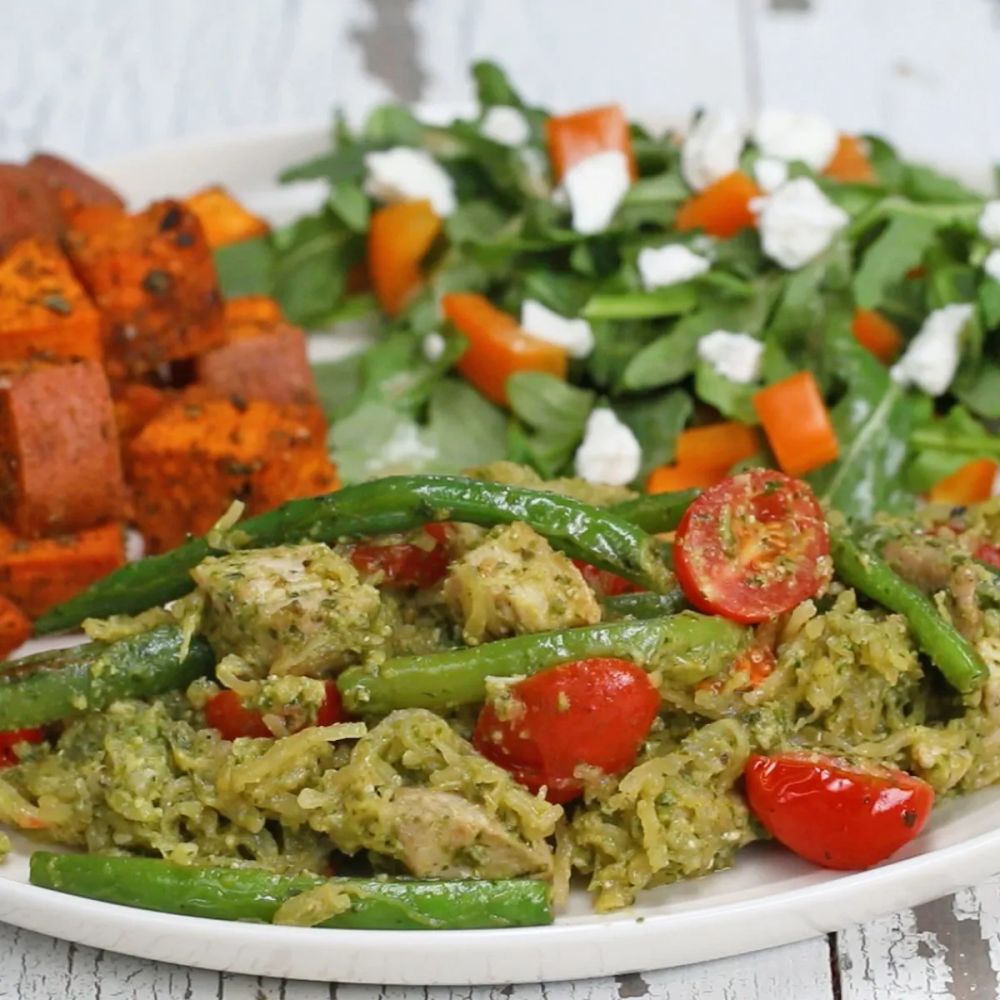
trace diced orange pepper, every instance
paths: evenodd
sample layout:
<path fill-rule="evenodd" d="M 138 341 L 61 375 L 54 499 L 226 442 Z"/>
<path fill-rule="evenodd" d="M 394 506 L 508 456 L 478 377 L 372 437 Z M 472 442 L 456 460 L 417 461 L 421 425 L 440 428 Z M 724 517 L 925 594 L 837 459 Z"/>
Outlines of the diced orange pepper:
<path fill-rule="evenodd" d="M 377 298 L 383 309 L 390 315 L 398 314 L 424 282 L 420 267 L 422 260 L 441 231 L 442 223 L 427 200 L 390 204 L 373 213 L 368 234 L 368 271 Z"/>
<path fill-rule="evenodd" d="M 469 346 L 457 362 L 457 366 L 462 375 L 490 400 L 501 405 L 507 405 L 506 382 L 513 373 L 529 371 L 543 372 L 565 379 L 568 366 L 568 357 L 565 349 L 535 337 L 523 330 L 512 316 L 497 309 L 482 295 L 473 293 L 452 293 L 443 296 L 442 305 L 446 318 L 469 340 Z"/>
<path fill-rule="evenodd" d="M 753 398 L 753 403 L 773 451 L 782 470 L 790 475 L 799 476 L 827 464 L 838 457 L 839 443 L 815 377 L 809 372 L 800 372 L 757 392 Z"/>
<path fill-rule="evenodd" d="M 678 211 L 674 225 L 680 232 L 701 229 L 710 235 L 722 238 L 732 237 L 742 230 L 756 224 L 755 216 L 750 207 L 751 202 L 762 195 L 762 191 L 749 176 L 739 171 L 735 171 L 716 181 L 687 200 Z"/>
<path fill-rule="evenodd" d="M 631 177 L 635 179 L 638 175 L 628 122 L 621 107 L 617 103 L 581 111 L 567 115 L 550 117 L 546 124 L 549 154 L 555 180 L 560 181 L 567 171 L 581 161 L 592 155 L 611 150 L 621 151 L 627 158 Z"/>
<path fill-rule="evenodd" d="M 941 479 L 930 488 L 929 497 L 930 501 L 954 504 L 968 504 L 987 500 L 991 495 L 993 485 L 999 465 L 993 460 L 982 458 L 973 460 L 965 464 L 952 474 Z"/>
<path fill-rule="evenodd" d="M 655 468 L 649 475 L 646 488 L 648 493 L 660 493 L 691 489 L 705 489 L 718 483 L 726 477 L 729 466 L 721 465 L 713 467 L 670 464 Z"/>
<path fill-rule="evenodd" d="M 903 344 L 903 337 L 897 326 L 881 314 L 873 310 L 859 308 L 855 310 L 852 322 L 852 331 L 856 340 L 871 353 L 885 364 L 891 363 L 899 353 Z"/>
<path fill-rule="evenodd" d="M 267 222 L 247 209 L 225 188 L 215 185 L 200 190 L 184 199 L 184 203 L 197 217 L 201 224 L 209 247 L 218 248 L 266 234 L 270 230 Z"/>
<path fill-rule="evenodd" d="M 824 175 L 836 180 L 847 183 L 872 183 L 877 180 L 877 176 L 866 154 L 862 140 L 853 135 L 841 134 L 834 155 L 823 171 Z"/>
<path fill-rule="evenodd" d="M 753 428 L 735 421 L 727 421 L 689 429 L 682 432 L 677 439 L 675 459 L 678 465 L 694 469 L 716 469 L 720 467 L 727 469 L 758 452 L 760 447 L 759 435 Z"/>

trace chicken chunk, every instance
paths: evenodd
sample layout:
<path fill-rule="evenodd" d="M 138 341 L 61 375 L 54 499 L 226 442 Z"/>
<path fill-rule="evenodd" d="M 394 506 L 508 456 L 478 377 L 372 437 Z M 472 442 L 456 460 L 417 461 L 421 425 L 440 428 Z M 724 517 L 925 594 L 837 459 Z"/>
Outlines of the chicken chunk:
<path fill-rule="evenodd" d="M 322 676 L 363 658 L 364 651 L 382 640 L 376 625 L 381 604 L 377 589 L 361 581 L 351 562 L 320 543 L 233 552 L 227 555 L 207 558 L 191 572 L 205 600 L 203 630 L 218 658 L 234 653 L 261 674 Z"/>
<path fill-rule="evenodd" d="M 457 620 L 462 623 L 465 642 L 472 644 L 499 637 L 593 624 L 600 620 L 601 610 L 596 598 L 571 560 L 551 547 L 547 540 L 523 523 L 518 522 L 491 530 L 482 542 L 455 561 L 444 584 L 444 597 Z"/>

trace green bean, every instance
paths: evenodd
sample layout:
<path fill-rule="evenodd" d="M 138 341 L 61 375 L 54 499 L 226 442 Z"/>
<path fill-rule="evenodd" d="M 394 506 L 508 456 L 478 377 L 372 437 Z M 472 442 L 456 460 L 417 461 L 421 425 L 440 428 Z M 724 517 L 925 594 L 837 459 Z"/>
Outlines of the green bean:
<path fill-rule="evenodd" d="M 616 621 L 628 618 L 643 620 L 674 614 L 684 610 L 688 604 L 681 589 L 675 589 L 666 594 L 656 594 L 649 592 L 630 593 L 602 598 L 601 605 L 604 610 L 605 620 Z"/>
<path fill-rule="evenodd" d="M 151 630 L 109 643 L 96 642 L 39 654 L 10 662 L 0 674 L 0 732 L 46 724 L 86 711 L 100 711 L 121 698 L 142 698 L 185 686 L 195 679 L 208 673 L 214 664 L 214 657 L 206 641 L 195 636 L 186 655 L 182 656 L 183 638 L 180 626 L 162 625 Z"/>
<path fill-rule="evenodd" d="M 616 573 L 656 592 L 669 590 L 672 581 L 659 542 L 645 531 L 616 514 L 552 493 L 459 477 L 426 475 L 392 477 L 350 487 L 321 497 L 296 500 L 242 523 L 233 535 L 246 548 L 310 541 L 327 542 L 406 531 L 430 522 L 452 520 L 487 526 L 524 521 L 570 555 Z M 73 627 L 87 617 L 104 617 L 116 613 L 133 614 L 175 599 L 193 589 L 189 571 L 213 551 L 205 537 L 192 540 L 167 553 L 127 565 L 41 617 L 35 624 L 40 635 Z"/>
<path fill-rule="evenodd" d="M 214 919 L 271 922 L 283 901 L 328 882 L 349 895 L 350 909 L 321 923 L 320 927 L 335 928 L 405 930 L 494 928 L 541 925 L 553 922 L 551 891 L 547 883 L 534 879 L 433 881 L 336 878 L 327 880 L 310 874 L 280 875 L 257 869 L 214 867 L 188 867 L 153 858 L 37 853 L 30 858 L 30 880 L 33 885 L 102 901 L 163 912 Z"/>
<path fill-rule="evenodd" d="M 523 636 L 492 642 L 479 647 L 460 648 L 432 654 L 389 659 L 376 668 L 355 666 L 342 673 L 337 681 L 346 707 L 350 712 L 382 714 L 398 708 L 415 707 L 442 710 L 483 701 L 487 678 L 527 675 L 556 664 L 590 657 L 611 656 L 632 660 L 650 670 L 661 669 L 681 683 L 696 683 L 725 669 L 745 643 L 746 630 L 722 618 L 705 616 L 691 611 L 676 615 L 649 620 L 612 623 Z"/>
<path fill-rule="evenodd" d="M 613 505 L 607 510 L 650 533 L 670 532 L 677 528 L 685 512 L 701 491 L 696 489 L 689 489 L 679 491 L 645 495 Z"/>
<path fill-rule="evenodd" d="M 898 575 L 880 555 L 860 548 L 844 529 L 831 529 L 831 551 L 836 572 L 840 579 L 874 601 L 903 616 L 918 646 L 930 659 L 950 684 L 962 693 L 977 689 L 988 677 L 987 667 L 971 644 L 938 611 L 930 599 Z"/>

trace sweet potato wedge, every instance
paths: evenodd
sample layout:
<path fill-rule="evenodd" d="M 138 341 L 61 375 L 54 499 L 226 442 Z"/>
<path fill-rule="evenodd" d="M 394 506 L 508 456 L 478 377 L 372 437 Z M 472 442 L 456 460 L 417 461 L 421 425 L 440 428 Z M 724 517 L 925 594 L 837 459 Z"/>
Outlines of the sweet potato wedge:
<path fill-rule="evenodd" d="M 40 539 L 27 539 L 16 534 L 7 526 L 0 524 L 0 594 L 17 604 L 31 617 L 37 617 L 51 607 L 68 599 L 93 582 L 122 565 L 125 560 L 123 532 L 120 523 L 108 523 L 75 533 Z"/>
<path fill-rule="evenodd" d="M 224 324 L 227 329 L 231 327 L 253 324 L 270 327 L 284 320 L 284 316 L 280 304 L 271 297 L 257 294 L 236 297 L 226 300 L 224 304 Z"/>
<path fill-rule="evenodd" d="M 125 204 L 120 195 L 109 185 L 70 162 L 53 154 L 42 152 L 36 154 L 28 161 L 27 170 L 41 180 L 58 208 L 61 195 L 68 195 L 68 203 L 76 206 L 109 205 L 124 210 Z"/>
<path fill-rule="evenodd" d="M 0 164 L 0 254 L 23 238 L 34 237 L 52 241 L 58 238 L 61 230 L 61 222 L 59 213 L 42 178 L 24 166 L 16 164 Z"/>
<path fill-rule="evenodd" d="M 4 659 L 31 637 L 32 627 L 30 619 L 18 605 L 0 594 L 0 660 Z"/>
<path fill-rule="evenodd" d="M 21 536 L 34 537 L 86 528 L 123 515 L 125 495 L 110 393 L 104 370 L 92 360 L 60 364 L 34 363 L 7 370 L 0 378 L 0 514 Z"/>
<path fill-rule="evenodd" d="M 172 390 L 141 382 L 123 382 L 112 385 L 112 395 L 115 421 L 120 444 L 123 450 L 133 438 L 138 435 L 145 426 L 172 402 L 175 394 Z"/>
<path fill-rule="evenodd" d="M 323 441 L 317 441 L 315 430 L 304 416 L 303 408 L 283 406 L 257 399 L 240 404 L 217 397 L 197 401 L 190 395 L 150 421 L 128 447 L 127 458 L 136 524 L 146 540 L 147 551 L 160 552 L 179 544 L 188 533 L 201 534 L 208 530 L 235 498 L 245 501 L 250 514 L 260 513 L 293 498 L 327 492 L 339 485 Z"/>
<path fill-rule="evenodd" d="M 267 222 L 249 211 L 228 191 L 220 186 L 209 186 L 187 197 L 183 202 L 200 220 L 208 243 L 213 249 L 265 234 L 269 229 Z"/>
<path fill-rule="evenodd" d="M 28 237 L 13 245 L 0 260 L 0 365 L 34 359 L 88 359 L 99 361 L 104 357 L 100 316 L 74 275 L 65 257 L 55 244 Z"/>
<path fill-rule="evenodd" d="M 173 360 L 191 357 L 223 342 L 222 306 L 212 254 L 196 216 L 179 202 L 159 201 L 141 213 L 126 216 L 111 205 L 95 205 L 73 212 L 64 242 L 74 268 L 104 319 L 106 367 L 113 378 L 128 378 L 143 374 Z"/>

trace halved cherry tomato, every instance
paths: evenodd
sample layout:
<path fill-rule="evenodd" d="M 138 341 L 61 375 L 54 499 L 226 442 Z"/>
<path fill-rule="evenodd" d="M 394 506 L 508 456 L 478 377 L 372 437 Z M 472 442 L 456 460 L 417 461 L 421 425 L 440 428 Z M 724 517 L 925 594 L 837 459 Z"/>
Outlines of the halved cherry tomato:
<path fill-rule="evenodd" d="M 355 568 L 367 575 L 382 573 L 382 584 L 392 588 L 426 588 L 434 585 L 446 575 L 448 569 L 449 555 L 445 544 L 448 530 L 445 525 L 432 523 L 425 526 L 425 530 L 436 542 L 430 549 L 411 543 L 382 545 L 371 543 L 359 544 L 352 549 L 350 557 Z"/>
<path fill-rule="evenodd" d="M 601 569 L 582 560 L 572 559 L 574 564 L 580 572 L 588 586 L 600 596 L 607 597 L 613 597 L 625 594 L 642 592 L 645 588 L 613 572 Z"/>
<path fill-rule="evenodd" d="M 974 554 L 974 558 L 995 568 L 1000 570 L 1000 546 L 985 542 L 979 544 L 975 550 Z"/>
<path fill-rule="evenodd" d="M 788 610 L 817 593 L 826 581 L 820 559 L 829 553 L 828 528 L 819 503 L 809 485 L 775 470 L 757 469 L 729 478 L 703 492 L 686 511 L 677 530 L 674 546 L 675 572 L 688 601 L 701 610 L 745 623 L 764 621 Z"/>
<path fill-rule="evenodd" d="M 622 109 L 618 104 L 592 108 L 562 116 L 551 116 L 546 123 L 547 142 L 555 180 L 560 181 L 568 170 L 590 156 L 603 152 L 615 150 L 622 152 L 628 161 L 630 174 L 634 180 L 638 175 L 628 122 Z"/>
<path fill-rule="evenodd" d="M 493 703 L 483 705 L 472 740 L 479 752 L 505 769 L 534 793 L 545 786 L 547 800 L 561 804 L 581 795 L 583 784 L 574 776 L 577 765 L 586 764 L 612 775 L 632 767 L 639 747 L 655 720 L 659 707 L 659 694 L 643 669 L 628 661 L 606 657 L 570 662 L 543 671 L 515 684 L 510 691 L 511 701 L 501 719 Z"/>
<path fill-rule="evenodd" d="M 40 743 L 44 741 L 44 731 L 39 728 L 27 728 L 13 731 L 0 732 L 0 768 L 16 765 L 20 761 L 13 748 L 20 742 L 34 743 Z"/>
<path fill-rule="evenodd" d="M 206 722 L 220 733 L 224 739 L 231 741 L 241 737 L 260 738 L 272 738 L 273 734 L 265 725 L 261 711 L 245 708 L 236 692 L 231 690 L 222 690 L 207 701 L 204 710 Z M 318 711 L 315 725 L 320 726 L 332 725 L 346 720 L 340 693 L 335 682 L 331 680 L 325 683 L 326 697 Z"/>
<path fill-rule="evenodd" d="M 933 808 L 934 792 L 929 784 L 903 771 L 881 767 L 858 768 L 838 759 L 804 753 L 791 753 L 772 757 L 753 755 L 745 768 L 746 796 L 755 815 L 780 843 L 808 861 L 827 868 L 850 870 L 867 868 L 886 859 L 919 833 Z"/>

